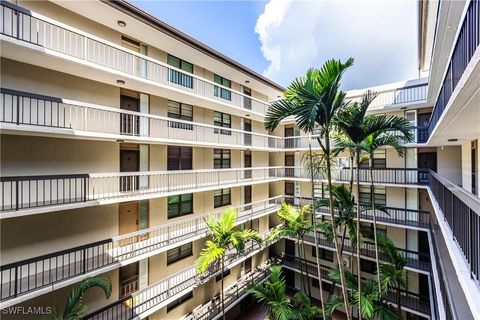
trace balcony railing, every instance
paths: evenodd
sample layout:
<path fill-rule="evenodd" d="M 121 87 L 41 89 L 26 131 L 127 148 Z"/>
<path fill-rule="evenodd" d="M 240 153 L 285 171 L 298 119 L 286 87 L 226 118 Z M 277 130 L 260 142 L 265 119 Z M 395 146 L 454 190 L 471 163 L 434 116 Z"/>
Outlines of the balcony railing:
<path fill-rule="evenodd" d="M 398 184 L 412 184 L 416 185 L 418 184 L 423 185 L 428 184 L 428 169 L 406 168 L 373 168 L 373 183 Z M 285 172 L 284 173 L 286 178 L 310 179 L 311 177 L 303 167 L 284 167 Z M 348 167 L 343 168 L 334 168 L 332 171 L 332 179 L 338 181 L 350 181 L 350 171 Z M 369 169 L 360 168 L 360 182 L 371 182 Z M 314 178 L 320 180 L 327 180 L 326 174 L 319 174 Z M 356 172 L 353 178 L 356 179 Z"/>
<path fill-rule="evenodd" d="M 46 287 L 55 284 L 72 279 L 79 276 L 85 276 L 97 270 L 146 255 L 158 254 L 184 242 L 208 235 L 209 231 L 205 222 L 208 215 L 199 216 L 173 222 L 85 245 L 48 254 L 0 266 L 0 297 L 2 302 Z M 267 214 L 272 213 L 279 209 L 283 199 L 282 195 L 265 200 L 236 207 L 238 214 L 236 223 L 240 224 Z M 211 214 L 218 218 L 222 211 L 217 211 Z"/>
<path fill-rule="evenodd" d="M 385 223 L 429 229 L 430 227 L 430 212 L 426 211 L 402 208 L 387 207 L 383 207 L 383 211 L 379 210 L 375 210 L 376 221 L 380 223 Z M 285 196 L 286 201 L 292 204 L 302 205 L 311 205 L 312 202 L 311 198 Z M 365 210 L 360 213 L 360 218 L 369 221 L 373 221 L 373 210 Z M 323 215 L 330 216 L 328 208 L 318 208 L 317 206 L 316 211 Z"/>
<path fill-rule="evenodd" d="M 425 253 L 421 253 L 417 251 L 410 250 L 399 248 L 397 248 L 400 254 L 405 258 L 407 262 L 406 266 L 414 269 L 426 271 L 430 271 L 431 267 L 430 255 Z M 375 247 L 373 242 L 365 241 L 361 242 L 360 254 L 365 257 L 375 258 Z M 324 247 L 334 249 L 335 247 L 333 242 L 327 240 L 326 236 L 322 233 L 318 233 L 319 237 L 319 245 Z M 355 254 L 356 252 L 356 246 L 352 245 L 351 240 L 345 237 L 344 244 L 344 251 Z M 315 245 L 314 237 L 313 234 L 307 234 L 304 239 L 308 244 Z M 387 261 L 387 258 L 379 247 L 379 259 L 383 261 Z M 341 237 L 337 240 L 341 243 Z"/>
<path fill-rule="evenodd" d="M 1 212 L 48 207 L 63 204 L 61 208 L 65 209 L 65 205 L 91 201 L 100 201 L 119 202 L 131 200 L 153 198 L 167 195 L 183 193 L 193 190 L 210 190 L 244 184 L 253 184 L 286 179 L 311 179 L 303 167 L 254 167 L 250 168 L 190 170 L 186 171 L 157 171 L 113 173 L 98 173 L 74 175 L 29 176 L 13 177 L 0 177 Z M 423 185 L 428 183 L 429 171 L 422 169 L 394 168 L 373 169 L 374 182 L 389 184 Z M 349 181 L 349 168 L 334 169 L 333 179 L 337 181 Z M 360 169 L 360 182 L 370 182 L 370 174 L 368 169 Z M 325 175 L 316 176 L 316 180 L 326 180 Z"/>
<path fill-rule="evenodd" d="M 264 134 L 233 129 L 227 129 L 211 125 L 170 118 L 149 114 L 90 104 L 76 101 L 1 88 L 1 101 L 0 122 L 9 124 L 26 125 L 32 127 L 45 127 L 57 129 L 65 129 L 100 135 L 100 136 L 115 139 L 129 138 L 134 139 L 143 139 L 157 141 L 182 141 L 195 142 L 208 145 L 219 144 L 228 146 L 233 145 L 239 147 L 251 146 L 253 148 L 283 148 L 284 143 L 283 138 Z"/>
<path fill-rule="evenodd" d="M 401 306 L 421 313 L 426 315 L 430 315 L 430 299 L 428 296 L 424 296 L 408 291 L 402 289 L 400 292 L 400 296 Z M 287 256 L 283 260 L 282 264 L 292 269 L 297 270 L 305 269 L 305 263 L 307 267 L 309 275 L 318 279 L 318 272 L 316 264 L 310 261 L 306 261 L 297 257 Z M 328 275 L 331 270 L 330 266 L 321 265 L 321 271 L 322 281 L 332 283 Z M 392 303 L 396 304 L 397 302 L 396 291 L 391 290 L 387 296 L 387 300 Z"/>
<path fill-rule="evenodd" d="M 31 45 L 36 45 L 43 49 L 48 49 L 71 57 L 82 62 L 99 66 L 115 72 L 119 71 L 129 75 L 144 79 L 169 87 L 240 108 L 248 108 L 254 112 L 264 115 L 269 107 L 268 103 L 262 101 L 186 72 L 159 61 L 73 28 L 8 2 L 2 0 L 0 13 L 2 17 L 2 23 L 0 23 L 0 34 Z M 229 99 L 224 99 L 225 95 L 219 96 L 214 94 L 219 88 L 228 94 Z M 250 100 L 249 104 L 244 103 L 245 99 Z"/>
<path fill-rule="evenodd" d="M 431 135 L 441 117 L 451 97 L 480 43 L 480 0 L 471 0 L 459 32 L 452 55 L 450 58 L 446 73 L 439 93 L 428 126 L 428 135 Z"/>
<path fill-rule="evenodd" d="M 178 194 L 190 190 L 211 190 L 222 187 L 240 184 L 249 184 L 262 183 L 272 180 L 283 179 L 281 167 L 253 167 L 251 168 L 192 170 L 188 171 L 153 171 L 143 172 L 87 174 L 77 175 L 30 176 L 14 177 L 0 177 L 1 211 L 29 209 L 65 204 L 73 204 L 81 202 L 106 200 L 117 202 L 125 201 L 129 199 L 156 197 L 174 193 Z"/>
<path fill-rule="evenodd" d="M 421 84 L 413 85 L 381 91 L 376 92 L 378 95 L 374 101 L 370 105 L 371 108 L 376 109 L 395 105 L 400 104 L 404 104 L 417 102 L 426 101 L 427 95 L 427 91 L 428 83 L 423 83 Z M 349 96 L 348 95 L 346 99 L 352 102 L 359 102 L 363 99 L 363 94 L 361 95 Z"/>
<path fill-rule="evenodd" d="M 130 294 L 139 290 L 139 279 L 138 275 L 135 275 L 125 280 L 120 283 L 120 294 L 122 297 Z"/>
<path fill-rule="evenodd" d="M 470 268 L 471 276 L 477 284 L 480 284 L 480 199 L 464 190 L 464 189 L 448 181 L 434 172 L 430 172 L 430 188 L 439 206 L 443 213 L 445 220 L 450 228 L 454 238 L 461 250 Z"/>
<path fill-rule="evenodd" d="M 231 286 L 224 291 L 224 303 L 226 309 L 239 302 L 239 300 L 247 294 L 248 290 L 253 283 L 261 283 L 269 277 L 268 270 L 271 264 L 270 262 L 266 262 L 252 271 L 237 280 L 234 285 Z M 221 314 L 221 301 L 218 294 L 208 302 L 194 309 L 191 313 L 184 317 L 182 317 L 182 320 L 202 320 L 217 319 Z"/>
<path fill-rule="evenodd" d="M 204 275 L 197 275 L 196 271 L 194 266 L 189 267 L 173 275 L 152 284 L 147 287 L 117 301 L 84 317 L 85 320 L 89 319 L 96 320 L 130 320 L 140 315 L 147 316 L 152 312 L 159 309 L 166 304 L 166 300 L 172 297 L 187 293 L 196 287 L 206 282 L 219 273 L 221 269 L 219 264 L 215 264 Z M 249 241 L 245 247 L 244 252 L 240 253 L 231 250 L 226 253 L 225 268 L 229 269 L 265 248 L 253 241 Z M 264 239 L 270 231 L 266 231 L 262 236 Z"/>

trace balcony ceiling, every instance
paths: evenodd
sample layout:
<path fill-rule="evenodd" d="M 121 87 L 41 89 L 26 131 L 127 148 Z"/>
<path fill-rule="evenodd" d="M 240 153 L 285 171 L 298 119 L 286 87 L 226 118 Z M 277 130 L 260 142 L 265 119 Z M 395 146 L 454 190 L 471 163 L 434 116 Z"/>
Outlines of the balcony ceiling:
<path fill-rule="evenodd" d="M 241 72 L 237 69 L 226 63 L 219 63 L 219 60 L 207 54 L 193 48 L 189 45 L 164 33 L 153 27 L 133 17 L 114 8 L 110 5 L 100 1 L 66 1 L 50 0 L 53 2 L 67 9 L 77 13 L 126 35 L 134 38 L 139 39 L 147 44 L 161 49 L 213 72 L 221 75 L 231 80 L 240 84 L 245 84 L 245 81 L 250 81 L 247 86 L 269 97 L 269 101 L 275 100 L 281 91 L 251 76 Z M 117 23 L 119 20 L 126 21 L 126 27 L 119 27 Z M 233 38 L 229 41 L 235 41 Z"/>

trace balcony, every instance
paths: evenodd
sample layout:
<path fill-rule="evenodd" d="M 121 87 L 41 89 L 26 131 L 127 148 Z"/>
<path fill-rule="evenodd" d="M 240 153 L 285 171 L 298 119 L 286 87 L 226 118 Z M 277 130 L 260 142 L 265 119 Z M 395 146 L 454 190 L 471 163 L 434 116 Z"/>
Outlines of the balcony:
<path fill-rule="evenodd" d="M 418 103 L 426 102 L 427 97 L 427 93 L 428 83 L 423 83 L 412 85 L 408 85 L 401 87 L 386 90 L 376 91 L 378 94 L 376 98 L 370 105 L 369 111 L 373 111 L 380 110 L 390 107 L 396 107 L 399 105 L 406 105 Z M 363 98 L 363 94 L 357 95 L 350 95 L 347 91 L 347 95 L 346 99 L 352 102 L 360 102 Z"/>
<path fill-rule="evenodd" d="M 200 276 L 196 274 L 195 266 L 192 266 L 148 286 L 136 292 L 90 314 L 84 317 L 84 319 L 97 320 L 127 320 L 139 317 L 143 318 L 163 308 L 171 301 L 191 291 L 195 288 L 205 283 L 221 272 L 218 264 L 216 264 L 205 274 Z M 246 244 L 244 252 L 236 254 L 232 249 L 226 254 L 225 267 L 230 269 L 266 248 L 252 241 Z M 261 235 L 265 238 L 269 231 Z"/>
<path fill-rule="evenodd" d="M 404 290 L 401 290 L 401 303 L 402 309 L 407 309 L 414 312 L 428 317 L 431 313 L 430 298 L 426 296 L 422 296 L 416 293 Z M 282 263 L 286 267 L 300 273 L 300 268 L 304 269 L 306 263 L 310 277 L 318 279 L 318 272 L 316 263 L 309 261 L 305 261 L 297 257 L 290 257 L 286 256 Z M 330 266 L 321 265 L 321 271 L 322 281 L 332 283 L 328 275 L 331 270 Z M 391 291 L 387 297 L 387 298 L 392 304 L 396 304 L 396 292 Z"/>
<path fill-rule="evenodd" d="M 224 290 L 224 301 L 226 312 L 248 295 L 248 290 L 253 283 L 262 283 L 269 278 L 268 269 L 271 265 L 271 262 L 266 262 L 252 271 L 243 276 L 235 282 L 235 284 L 229 287 Z M 221 314 L 221 302 L 218 295 L 208 302 L 196 308 L 189 314 L 182 318 L 182 320 L 215 320 L 220 318 Z"/>
<path fill-rule="evenodd" d="M 117 173 L 103 173 L 68 175 L 0 177 L 1 209 L 1 218 L 13 217 L 20 215 L 75 208 L 103 204 L 154 198 L 159 197 L 190 192 L 197 192 L 246 185 L 266 183 L 283 179 L 281 167 L 254 167 L 250 168 L 190 170 L 186 171 L 158 171 Z"/>
<path fill-rule="evenodd" d="M 431 269 L 430 255 L 407 249 L 397 248 L 400 253 L 407 261 L 406 267 L 411 270 L 424 273 L 429 273 Z M 366 258 L 375 259 L 375 247 L 373 242 L 365 241 L 361 245 L 360 252 L 361 256 Z M 335 250 L 335 244 L 332 242 L 327 240 L 324 234 L 318 233 L 319 246 L 328 249 Z M 344 252 L 349 253 L 356 256 L 356 246 L 353 246 L 349 238 L 345 238 L 344 247 Z M 313 233 L 305 235 L 305 243 L 315 247 L 315 242 Z M 379 259 L 383 261 L 387 261 L 385 256 L 379 247 Z M 341 236 L 337 239 L 341 244 Z"/>
<path fill-rule="evenodd" d="M 0 113 L 0 121 L 3 130 L 15 130 L 44 133 L 49 135 L 54 134 L 90 138 L 98 138 L 139 142 L 179 144 L 178 143 L 211 147 L 216 146 L 229 148 L 234 147 L 243 149 L 247 148 L 265 150 L 283 148 L 283 138 L 269 135 L 234 129 L 229 129 L 201 123 L 187 121 L 120 109 L 64 99 L 2 88 L 1 93 L 2 109 Z"/>
<path fill-rule="evenodd" d="M 253 167 L 251 168 L 221 169 L 214 169 L 179 171 L 161 171 L 100 173 L 65 175 L 33 176 L 20 176 L 0 177 L 0 191 L 1 195 L 0 218 L 4 218 L 90 206 L 154 198 L 190 192 L 198 192 L 247 185 L 265 183 L 284 180 L 291 180 L 310 181 L 310 178 L 303 167 Z M 389 168 L 385 169 L 374 169 L 374 182 L 394 186 L 423 186 L 428 183 L 429 172 L 422 169 Z M 349 168 L 334 169 L 333 178 L 334 182 L 349 182 Z M 370 183 L 370 174 L 368 169 L 360 169 L 360 183 Z M 326 176 L 316 176 L 316 180 L 326 181 Z"/>
<path fill-rule="evenodd" d="M 480 210 L 480 199 L 474 195 L 469 193 L 462 188 L 450 182 L 434 172 L 430 172 L 430 181 L 429 188 L 440 209 L 443 214 L 443 218 L 449 228 L 448 233 L 453 236 L 455 242 L 461 250 L 461 253 L 468 267 L 471 278 L 480 289 L 480 286 Z M 444 232 L 443 238 L 448 238 Z"/>
<path fill-rule="evenodd" d="M 440 88 L 428 126 L 428 136 L 430 137 L 439 123 L 446 110 L 451 104 L 451 98 L 457 88 L 457 86 L 460 81 L 480 44 L 480 35 L 478 30 L 480 30 L 480 2 L 473 0 L 469 4 L 464 18 L 462 23 L 448 63 L 441 87 Z"/>
<path fill-rule="evenodd" d="M 398 185 L 424 185 L 428 184 L 428 178 L 429 174 L 427 169 L 407 168 L 373 168 L 373 182 L 376 183 Z M 286 179 L 294 180 L 296 179 L 310 181 L 311 177 L 310 176 L 303 167 L 284 167 L 284 174 Z M 334 182 L 346 182 L 350 181 L 350 168 L 346 167 L 340 168 L 332 168 L 332 178 Z M 360 183 L 370 183 L 370 174 L 369 169 L 364 169 L 360 168 Z M 327 181 L 326 174 L 323 173 L 313 177 L 317 180 Z M 356 174 L 353 178 L 356 179 Z"/>
<path fill-rule="evenodd" d="M 430 230 L 430 212 L 427 211 L 410 209 L 389 207 L 383 207 L 384 211 L 375 210 L 375 214 L 377 223 L 391 225 L 406 227 L 407 228 L 412 227 L 416 229 Z M 286 197 L 286 201 L 290 203 L 303 206 L 304 205 L 311 205 L 312 201 L 311 198 Z M 361 220 L 369 222 L 373 222 L 373 210 L 365 210 L 360 213 Z M 316 211 L 320 216 L 331 217 L 328 208 L 318 208 L 317 206 Z"/>
<path fill-rule="evenodd" d="M 181 92 L 202 99 L 205 105 L 211 107 L 211 102 L 228 107 L 232 107 L 241 110 L 263 117 L 269 107 L 269 103 L 260 100 L 215 83 L 211 81 L 183 71 L 164 63 L 84 32 L 8 2 L 1 2 L 1 13 L 3 22 L 0 26 L 0 32 L 3 41 L 11 43 L 49 55 L 55 59 L 63 58 L 73 64 L 96 68 L 97 70 L 115 75 L 125 75 L 149 85 L 153 85 L 170 91 L 170 93 Z M 218 94 L 219 90 L 223 94 Z"/>
<path fill-rule="evenodd" d="M 131 263 L 147 257 L 155 255 L 188 242 L 203 238 L 210 233 L 205 222 L 208 215 L 185 219 L 96 242 L 12 263 L 0 267 L 0 295 L 2 308 L 22 301 L 22 296 L 37 292 L 41 295 L 47 289 L 51 291 L 100 272 L 107 272 L 127 263 Z M 238 214 L 236 221 L 237 225 L 276 212 L 284 198 L 280 196 L 261 201 L 236 207 Z M 128 282 L 125 286 L 125 295 L 127 295 L 135 285 Z M 218 217 L 222 211 L 217 211 L 211 214 Z"/>

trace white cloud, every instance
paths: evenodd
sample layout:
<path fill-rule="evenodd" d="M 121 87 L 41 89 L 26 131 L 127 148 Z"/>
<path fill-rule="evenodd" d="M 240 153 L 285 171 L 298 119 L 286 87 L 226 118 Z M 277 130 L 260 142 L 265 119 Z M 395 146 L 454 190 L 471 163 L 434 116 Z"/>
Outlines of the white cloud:
<path fill-rule="evenodd" d="M 259 36 L 262 52 L 269 64 L 268 68 L 264 71 L 264 75 L 284 85 L 288 85 L 294 77 L 303 75 L 310 66 L 319 67 L 326 60 L 332 58 L 340 59 L 355 58 L 355 65 L 346 73 L 343 86 L 347 89 L 359 88 L 413 78 L 417 77 L 417 26 L 416 1 L 313 1 L 271 0 L 265 6 L 264 12 L 258 18 L 255 31 Z"/>

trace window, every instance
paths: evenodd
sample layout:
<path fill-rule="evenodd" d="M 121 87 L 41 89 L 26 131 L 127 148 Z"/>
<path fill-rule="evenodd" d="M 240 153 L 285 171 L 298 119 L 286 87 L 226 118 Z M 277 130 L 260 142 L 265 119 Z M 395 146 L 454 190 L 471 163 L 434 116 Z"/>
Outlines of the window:
<path fill-rule="evenodd" d="M 381 169 L 385 169 L 386 167 L 386 150 L 384 147 L 383 149 L 379 149 L 375 151 L 374 150 L 373 159 L 373 168 Z M 369 168 L 369 161 L 370 160 L 366 159 L 360 163 L 360 168 Z"/>
<path fill-rule="evenodd" d="M 232 115 L 223 113 L 216 111 L 214 111 L 214 125 L 217 126 L 222 127 L 231 128 L 231 116 Z M 218 134 L 218 133 L 226 135 L 231 135 L 231 130 L 214 129 L 214 133 Z"/>
<path fill-rule="evenodd" d="M 370 273 L 371 274 L 375 274 L 376 272 L 376 263 L 377 262 L 368 260 L 362 259 L 360 261 L 360 268 L 362 272 Z"/>
<path fill-rule="evenodd" d="M 167 313 L 169 312 L 178 306 L 190 299 L 193 298 L 193 293 L 191 290 L 190 292 L 175 300 L 167 305 Z"/>
<path fill-rule="evenodd" d="M 167 146 L 167 170 L 192 170 L 192 153 L 193 148 L 191 147 Z"/>
<path fill-rule="evenodd" d="M 229 168 L 231 167 L 231 150 L 227 149 L 214 149 L 214 169 Z"/>
<path fill-rule="evenodd" d="M 224 278 L 228 276 L 229 274 L 230 276 L 230 269 L 229 269 L 225 271 L 224 270 L 223 276 Z M 221 280 L 222 275 L 220 274 L 215 277 L 215 282 L 217 282 Z"/>
<path fill-rule="evenodd" d="M 229 188 L 227 189 L 221 189 L 214 191 L 214 208 L 220 207 L 231 204 L 231 189 Z"/>
<path fill-rule="evenodd" d="M 168 101 L 168 117 L 171 118 L 179 119 L 187 121 L 193 121 L 193 106 L 191 105 L 181 103 L 173 101 Z M 179 122 L 169 121 L 169 127 L 174 128 L 189 130 L 193 130 L 193 125 L 189 124 L 181 123 Z"/>
<path fill-rule="evenodd" d="M 188 194 L 169 196 L 168 199 L 168 219 L 177 217 L 193 213 L 193 193 Z"/>
<path fill-rule="evenodd" d="M 219 87 L 220 86 L 214 86 L 214 95 L 223 99 L 227 100 L 231 100 L 231 91 L 227 89 Z M 224 87 L 232 88 L 231 87 L 231 81 L 222 77 L 218 75 L 214 74 L 214 82 Z"/>
<path fill-rule="evenodd" d="M 325 260 L 332 262 L 333 262 L 333 252 L 330 251 L 326 249 L 320 248 L 319 249 L 319 253 L 320 257 L 318 258 Z M 312 246 L 312 257 L 316 257 L 316 252 L 315 247 Z"/>
<path fill-rule="evenodd" d="M 193 88 L 193 77 L 185 73 L 176 70 L 170 69 L 170 82 L 189 88 Z M 184 71 L 189 73 L 193 73 L 193 64 L 176 57 L 169 54 L 167 57 L 167 63 L 172 66 L 176 68 Z"/>
<path fill-rule="evenodd" d="M 322 287 L 323 291 L 330 292 L 331 288 L 331 284 L 326 282 L 322 281 Z M 317 279 L 311 279 L 312 283 L 312 287 L 319 288 L 319 280 Z"/>
<path fill-rule="evenodd" d="M 374 186 L 374 195 L 373 193 L 375 204 L 385 206 L 386 204 L 386 187 L 382 186 Z M 360 202 L 366 204 L 372 203 L 371 202 L 371 186 L 367 185 L 360 185 L 359 194 L 360 192 Z"/>
<path fill-rule="evenodd" d="M 193 245 L 192 243 L 188 243 L 175 248 L 171 249 L 167 251 L 167 265 L 169 265 L 180 260 L 193 255 Z"/>

